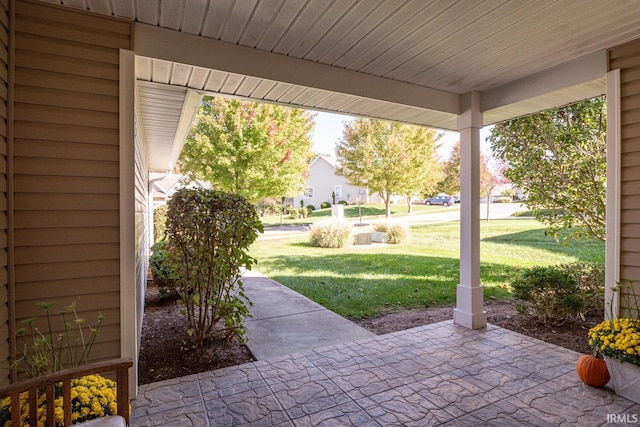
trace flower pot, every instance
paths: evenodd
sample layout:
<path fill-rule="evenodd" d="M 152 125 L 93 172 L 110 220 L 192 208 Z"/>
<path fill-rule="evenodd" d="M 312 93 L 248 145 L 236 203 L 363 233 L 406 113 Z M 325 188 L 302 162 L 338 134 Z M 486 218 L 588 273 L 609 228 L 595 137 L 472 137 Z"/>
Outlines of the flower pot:
<path fill-rule="evenodd" d="M 629 363 L 621 363 L 620 361 L 604 356 L 611 379 L 611 384 L 617 394 L 633 402 L 640 404 L 640 366 Z"/>

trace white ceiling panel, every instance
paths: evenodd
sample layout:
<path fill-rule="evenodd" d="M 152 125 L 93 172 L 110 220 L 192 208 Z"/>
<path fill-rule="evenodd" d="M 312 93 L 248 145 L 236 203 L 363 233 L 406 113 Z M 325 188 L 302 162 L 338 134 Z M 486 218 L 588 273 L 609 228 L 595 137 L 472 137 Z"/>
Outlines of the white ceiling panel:
<path fill-rule="evenodd" d="M 251 95 L 259 84 L 261 80 L 256 78 L 246 77 L 242 82 L 236 91 L 236 95 L 244 97 L 250 97 Z"/>
<path fill-rule="evenodd" d="M 203 89 L 208 79 L 211 72 L 210 70 L 205 69 L 197 67 L 193 67 L 193 71 L 189 80 L 188 87 L 195 89 Z"/>
<path fill-rule="evenodd" d="M 637 0 L 602 1 L 598 0 L 545 0 L 531 1 L 509 0 L 332 0 L 162 0 L 46 0 L 99 13 L 129 17 L 139 22 L 311 61 L 384 77 L 421 86 L 463 94 L 472 91 L 482 92 L 572 59 L 618 44 L 640 34 L 640 7 Z"/>
<path fill-rule="evenodd" d="M 216 92 L 220 91 L 223 85 L 227 79 L 229 73 L 225 73 L 217 71 L 211 71 L 205 84 L 203 89 L 207 91 Z"/>
<path fill-rule="evenodd" d="M 308 89 L 296 86 L 290 85 L 284 93 L 274 101 L 285 103 L 290 103 Z"/>
<path fill-rule="evenodd" d="M 603 93 L 602 72 L 589 80 L 573 81 L 564 67 L 640 36 L 640 2 L 635 0 L 225 0 L 41 0 L 47 2 L 129 19 L 139 23 L 135 28 L 136 72 L 138 81 L 177 86 L 181 92 L 191 89 L 356 115 L 372 116 L 454 130 L 460 95 L 474 91 L 492 100 L 484 115 L 484 123 L 492 123 Z M 545 85 L 547 70 L 564 69 L 566 80 L 546 90 L 520 90 L 529 96 L 508 98 L 504 88 L 527 88 L 529 76 L 543 75 L 540 84 Z M 140 104 L 150 109 L 154 102 L 168 102 L 172 97 L 159 99 L 144 92 Z M 163 45 L 178 39 L 187 47 L 177 56 Z M 166 130 L 166 124 L 155 121 L 159 129 Z M 154 39 L 161 29 L 163 40 Z"/>
<path fill-rule="evenodd" d="M 239 87 L 245 78 L 244 76 L 229 73 L 221 88 L 219 90 L 220 92 L 228 94 L 236 94 Z"/>
<path fill-rule="evenodd" d="M 162 5 L 158 18 L 158 24 L 163 27 L 168 28 L 180 29 L 181 27 L 184 3 L 183 0 L 162 0 Z"/>
<path fill-rule="evenodd" d="M 288 91 L 292 88 L 292 85 L 287 84 L 278 82 L 265 94 L 264 99 L 270 99 L 276 101 L 280 100 L 284 95 Z"/>
<path fill-rule="evenodd" d="M 258 99 L 263 99 L 273 90 L 277 83 L 275 82 L 264 80 L 260 80 L 260 82 L 258 85 L 250 95 L 251 98 Z"/>
<path fill-rule="evenodd" d="M 209 4 L 208 0 L 195 0 L 187 2 L 183 2 L 184 7 L 182 13 L 182 18 L 179 30 L 185 32 L 192 34 L 198 34 L 203 26 L 203 23 L 206 16 Z"/>
<path fill-rule="evenodd" d="M 175 64 L 172 70 L 169 83 L 172 85 L 183 86 L 189 86 L 190 79 L 195 67 L 188 66 L 180 64 Z"/>

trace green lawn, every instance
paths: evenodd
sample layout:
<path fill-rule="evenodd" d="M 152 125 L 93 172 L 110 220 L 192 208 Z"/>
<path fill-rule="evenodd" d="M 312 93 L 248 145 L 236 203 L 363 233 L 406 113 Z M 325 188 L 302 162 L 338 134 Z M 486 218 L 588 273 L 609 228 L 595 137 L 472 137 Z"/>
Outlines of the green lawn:
<path fill-rule="evenodd" d="M 344 206 L 344 217 L 348 219 L 357 219 L 362 215 L 363 221 L 371 221 L 385 218 L 386 211 L 384 204 L 368 204 L 360 206 L 360 213 L 357 205 Z M 283 225 L 299 224 L 309 224 L 313 222 L 331 217 L 331 208 L 316 209 L 313 213 L 311 217 L 305 218 L 293 219 L 288 215 L 283 215 L 282 222 Z M 411 205 L 413 214 L 437 213 L 446 210 L 460 210 L 458 205 L 450 207 L 434 206 L 427 206 L 420 204 Z M 280 225 L 280 215 L 270 215 L 260 218 L 265 227 Z M 407 211 L 407 204 L 396 204 L 392 206 L 392 216 L 396 217 L 409 215 Z"/>
<path fill-rule="evenodd" d="M 366 317 L 388 311 L 454 303 L 456 286 L 459 280 L 459 222 L 452 222 L 411 227 L 411 240 L 399 245 L 379 246 L 360 246 L 337 249 L 315 248 L 308 242 L 308 235 L 274 240 L 258 240 L 251 248 L 251 254 L 258 259 L 257 270 L 299 292 L 340 315 L 352 318 Z M 591 261 L 604 262 L 604 241 L 582 241 L 563 246 L 544 235 L 544 229 L 536 220 L 520 219 L 505 219 L 481 223 L 481 280 L 485 290 L 485 297 L 510 298 L 509 282 L 518 269 L 535 265 L 547 265 L 579 261 Z"/>

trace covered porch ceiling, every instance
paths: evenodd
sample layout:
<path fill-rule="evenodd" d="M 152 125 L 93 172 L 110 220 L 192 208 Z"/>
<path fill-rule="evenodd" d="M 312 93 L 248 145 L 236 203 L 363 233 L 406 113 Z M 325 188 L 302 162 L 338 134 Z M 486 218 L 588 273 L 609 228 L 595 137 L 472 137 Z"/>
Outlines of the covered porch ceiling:
<path fill-rule="evenodd" d="M 607 70 L 607 49 L 640 37 L 640 8 L 635 0 L 563 0 L 513 1 L 507 0 L 242 0 L 41 0 L 133 20 L 140 111 L 149 148 L 151 170 L 169 170 L 186 136 L 185 124 L 192 120 L 200 94 L 219 94 L 310 109 L 385 119 L 455 131 L 462 97 L 471 92 L 480 92 L 484 125 L 605 94 L 604 76 Z"/>

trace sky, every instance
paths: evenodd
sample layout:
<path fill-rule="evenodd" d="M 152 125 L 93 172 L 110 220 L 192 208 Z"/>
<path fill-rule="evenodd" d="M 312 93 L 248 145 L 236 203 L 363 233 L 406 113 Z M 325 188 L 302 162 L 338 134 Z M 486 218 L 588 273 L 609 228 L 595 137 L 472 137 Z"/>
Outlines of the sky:
<path fill-rule="evenodd" d="M 353 121 L 356 117 L 323 112 L 316 112 L 316 126 L 312 137 L 313 145 L 313 150 L 318 153 L 328 155 L 335 157 L 335 152 L 334 148 L 337 143 L 342 137 L 345 122 Z M 439 150 L 440 157 L 444 159 L 448 158 L 453 146 L 459 139 L 459 132 L 445 131 L 441 141 L 441 146 Z M 490 152 L 489 144 L 486 141 L 486 137 L 489 135 L 490 127 L 486 127 L 481 130 L 480 140 L 481 140 L 481 151 L 488 156 Z"/>

